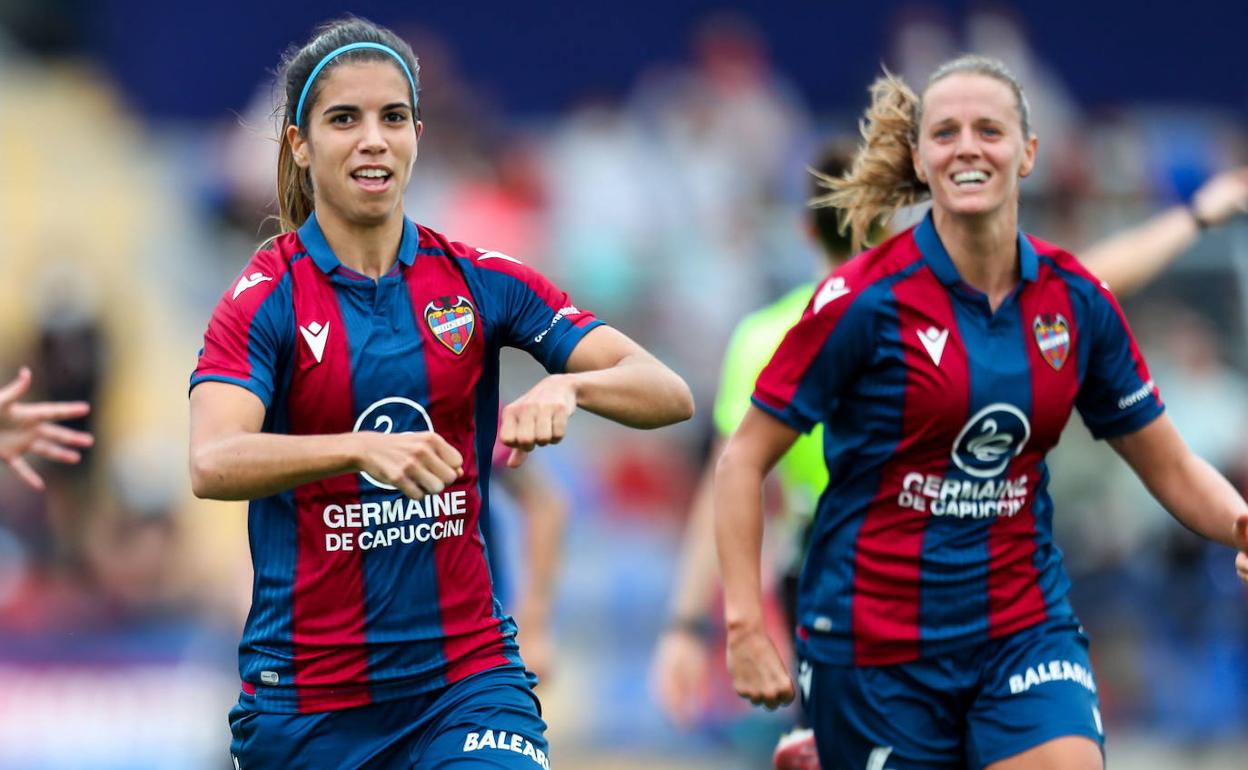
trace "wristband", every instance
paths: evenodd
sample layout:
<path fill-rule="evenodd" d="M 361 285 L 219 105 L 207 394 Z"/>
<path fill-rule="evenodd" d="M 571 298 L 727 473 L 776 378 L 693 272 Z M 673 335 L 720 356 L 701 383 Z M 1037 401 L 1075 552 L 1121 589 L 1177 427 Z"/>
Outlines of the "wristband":
<path fill-rule="evenodd" d="M 702 640 L 707 640 L 712 636 L 713 624 L 707 617 L 677 617 L 670 620 L 665 631 L 688 634 Z"/>

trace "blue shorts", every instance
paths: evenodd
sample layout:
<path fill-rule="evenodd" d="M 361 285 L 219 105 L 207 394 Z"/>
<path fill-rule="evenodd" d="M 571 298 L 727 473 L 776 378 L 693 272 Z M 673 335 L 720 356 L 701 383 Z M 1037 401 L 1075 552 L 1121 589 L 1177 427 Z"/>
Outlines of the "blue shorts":
<path fill-rule="evenodd" d="M 306 714 L 273 714 L 254 711 L 254 698 L 243 692 L 229 716 L 232 734 L 231 753 L 239 770 L 414 770 L 549 770 L 548 747 L 539 702 L 523 672 L 517 669 L 493 669 L 475 675 L 434 693 L 330 712 Z"/>
<path fill-rule="evenodd" d="M 1076 620 L 1055 620 L 951 654 L 892 666 L 842 666 L 802 660 L 798 680 L 824 770 L 978 770 L 1060 736 L 1086 736 L 1103 748 L 1104 740 L 1097 694 L 1088 656 L 1088 642 Z"/>

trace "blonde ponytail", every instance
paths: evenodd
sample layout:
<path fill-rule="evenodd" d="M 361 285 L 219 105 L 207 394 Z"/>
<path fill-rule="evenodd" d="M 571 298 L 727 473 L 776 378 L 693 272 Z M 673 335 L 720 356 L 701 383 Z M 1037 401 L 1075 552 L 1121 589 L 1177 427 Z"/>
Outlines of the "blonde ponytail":
<path fill-rule="evenodd" d="M 914 170 L 911 150 L 917 140 L 920 100 L 901 79 L 886 70 L 870 87 L 871 103 L 860 122 L 862 139 L 848 172 L 838 178 L 818 174 L 818 182 L 828 192 L 811 200 L 811 207 L 833 207 L 841 209 L 841 230 L 850 229 L 853 252 L 860 250 L 877 223 L 884 223 L 899 209 L 923 201 L 929 194 L 929 187 L 919 180 Z"/>

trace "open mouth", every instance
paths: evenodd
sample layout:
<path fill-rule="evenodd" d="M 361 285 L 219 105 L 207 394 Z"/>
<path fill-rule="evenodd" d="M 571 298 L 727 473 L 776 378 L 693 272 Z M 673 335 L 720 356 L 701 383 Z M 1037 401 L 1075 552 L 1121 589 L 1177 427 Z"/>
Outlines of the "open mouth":
<path fill-rule="evenodd" d="M 976 188 L 986 184 L 989 178 L 989 173 L 979 170 L 968 170 L 955 173 L 952 178 L 954 183 L 960 188 Z"/>
<path fill-rule="evenodd" d="M 380 168 L 363 168 L 351 173 L 352 177 L 360 187 L 367 191 L 376 192 L 386 190 L 393 176 L 390 171 Z"/>

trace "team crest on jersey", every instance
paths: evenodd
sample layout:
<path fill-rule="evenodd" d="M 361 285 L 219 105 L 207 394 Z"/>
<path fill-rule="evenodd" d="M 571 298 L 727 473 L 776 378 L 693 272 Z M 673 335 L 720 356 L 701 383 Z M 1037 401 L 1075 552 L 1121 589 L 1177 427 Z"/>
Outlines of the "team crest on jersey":
<path fill-rule="evenodd" d="M 1060 370 L 1067 359 L 1071 348 L 1070 326 L 1065 318 L 1060 314 L 1040 314 L 1035 317 L 1033 324 L 1033 330 L 1037 344 L 1045 360 L 1056 370 Z"/>
<path fill-rule="evenodd" d="M 424 311 L 425 318 L 435 337 L 457 355 L 462 353 L 472 338 L 476 322 L 474 310 L 468 299 L 462 296 L 454 297 L 439 297 L 428 303 Z"/>

